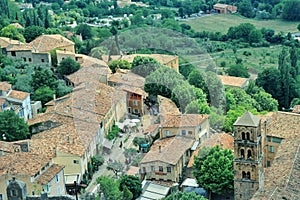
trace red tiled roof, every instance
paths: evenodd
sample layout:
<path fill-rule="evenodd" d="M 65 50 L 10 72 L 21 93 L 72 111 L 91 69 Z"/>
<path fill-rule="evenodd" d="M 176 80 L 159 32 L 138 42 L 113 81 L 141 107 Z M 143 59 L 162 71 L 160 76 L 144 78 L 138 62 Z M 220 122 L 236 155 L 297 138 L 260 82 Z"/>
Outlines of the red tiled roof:
<path fill-rule="evenodd" d="M 194 142 L 194 140 L 190 138 L 182 137 L 178 136 L 176 137 L 172 137 L 159 140 L 156 140 L 150 150 L 141 161 L 141 165 L 143 163 L 154 162 L 159 161 L 175 165 L 181 157 L 186 151 L 187 150 L 191 148 Z"/>
<path fill-rule="evenodd" d="M 244 78 L 231 76 L 219 75 L 218 76 L 220 79 L 223 85 L 228 86 L 241 87 L 245 86 L 243 85 L 250 79 Z"/>
<path fill-rule="evenodd" d="M 181 114 L 177 115 L 166 115 L 165 118 L 165 122 L 162 123 L 162 127 L 164 128 L 171 127 L 195 127 L 202 123 L 204 120 L 209 118 L 209 115 L 203 114 Z"/>
<path fill-rule="evenodd" d="M 7 82 L 0 82 L 0 90 L 5 91 L 7 91 L 11 89 L 12 85 Z"/>
<path fill-rule="evenodd" d="M 45 185 L 51 181 L 59 172 L 63 170 L 64 166 L 56 165 L 58 164 L 54 164 L 49 168 L 39 177 L 38 178 L 36 181 L 38 184 Z"/>
<path fill-rule="evenodd" d="M 12 90 L 8 97 L 20 100 L 24 100 L 29 94 L 29 93 L 21 91 L 13 90 Z"/>
<path fill-rule="evenodd" d="M 144 88 L 145 78 L 136 74 L 135 74 L 131 72 L 123 73 L 119 72 L 115 72 L 117 73 L 111 75 L 109 78 L 109 82 L 121 84 L 126 85 L 132 87 L 137 87 L 142 89 Z"/>

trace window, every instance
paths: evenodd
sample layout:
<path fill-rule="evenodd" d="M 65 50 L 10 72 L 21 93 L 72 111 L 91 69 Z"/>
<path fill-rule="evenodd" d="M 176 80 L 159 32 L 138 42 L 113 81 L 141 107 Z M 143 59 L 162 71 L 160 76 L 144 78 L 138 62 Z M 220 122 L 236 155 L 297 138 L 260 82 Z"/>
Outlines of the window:
<path fill-rule="evenodd" d="M 41 62 L 45 62 L 45 60 L 43 59 L 41 59 Z"/>
<path fill-rule="evenodd" d="M 248 150 L 247 157 L 247 159 L 251 159 L 252 157 L 252 151 L 250 150 Z"/>
<path fill-rule="evenodd" d="M 247 172 L 247 176 L 246 174 L 247 178 L 247 179 L 251 179 L 251 175 L 250 172 Z"/>
<path fill-rule="evenodd" d="M 281 138 L 273 137 L 272 138 L 272 142 L 277 143 L 281 143 L 282 138 L 281 140 Z"/>
<path fill-rule="evenodd" d="M 4 194 L 0 194 L 0 200 L 4 200 L 3 195 Z"/>
<path fill-rule="evenodd" d="M 186 130 L 181 130 L 181 135 L 185 136 L 186 134 Z"/>
<path fill-rule="evenodd" d="M 192 135 L 194 133 L 192 131 L 188 131 L 188 135 Z"/>
<path fill-rule="evenodd" d="M 247 139 L 248 140 L 250 140 L 250 133 L 248 132 L 246 133 Z"/>
<path fill-rule="evenodd" d="M 168 137 L 170 136 L 170 134 L 169 130 L 165 130 L 165 136 Z"/>
<path fill-rule="evenodd" d="M 133 105 L 136 106 L 138 106 L 138 102 L 137 101 L 133 101 Z"/>
<path fill-rule="evenodd" d="M 171 167 L 167 167 L 167 172 L 170 173 L 171 173 Z"/>
<path fill-rule="evenodd" d="M 245 156 L 244 149 L 241 149 L 241 157 L 244 158 L 245 158 Z"/>
<path fill-rule="evenodd" d="M 32 59 L 30 58 L 27 59 L 29 60 L 27 61 L 32 62 Z"/>
<path fill-rule="evenodd" d="M 242 140 L 245 140 L 245 134 L 246 133 L 242 132 Z"/>
<path fill-rule="evenodd" d="M 274 147 L 272 146 L 270 146 L 269 151 L 272 153 L 274 153 Z"/>
<path fill-rule="evenodd" d="M 49 191 L 50 193 L 50 185 L 48 183 L 47 185 L 43 185 L 43 191 L 48 193 Z"/>
<path fill-rule="evenodd" d="M 146 168 L 145 167 L 141 168 L 143 169 L 143 173 L 146 173 Z"/>
<path fill-rule="evenodd" d="M 11 195 L 12 197 L 16 197 L 17 195 L 17 190 L 13 189 L 12 191 L 11 189 Z"/>
<path fill-rule="evenodd" d="M 11 56 L 15 56 L 14 57 L 16 56 L 16 52 L 15 51 L 11 51 Z"/>
<path fill-rule="evenodd" d="M 159 172 L 163 172 L 163 167 L 161 166 L 159 166 Z"/>
<path fill-rule="evenodd" d="M 59 185 L 57 189 L 57 194 L 60 195 L 61 195 L 61 189 Z"/>
<path fill-rule="evenodd" d="M 56 176 L 56 182 L 59 183 L 59 174 L 56 174 L 55 178 Z"/>
<path fill-rule="evenodd" d="M 242 178 L 246 178 L 246 172 L 243 171 L 242 174 Z"/>
<path fill-rule="evenodd" d="M 155 171 L 155 167 L 153 166 L 151 166 L 151 172 L 154 172 Z"/>
<path fill-rule="evenodd" d="M 268 159 L 267 161 L 267 167 L 270 167 L 271 165 L 271 163 Z"/>
<path fill-rule="evenodd" d="M 26 62 L 26 58 L 24 56 L 23 58 L 24 62 Z"/>
<path fill-rule="evenodd" d="M 74 165 L 75 164 L 79 164 L 79 161 L 77 160 L 73 160 Z"/>
<path fill-rule="evenodd" d="M 269 136 L 267 136 L 267 141 L 270 142 L 271 142 L 271 137 Z"/>

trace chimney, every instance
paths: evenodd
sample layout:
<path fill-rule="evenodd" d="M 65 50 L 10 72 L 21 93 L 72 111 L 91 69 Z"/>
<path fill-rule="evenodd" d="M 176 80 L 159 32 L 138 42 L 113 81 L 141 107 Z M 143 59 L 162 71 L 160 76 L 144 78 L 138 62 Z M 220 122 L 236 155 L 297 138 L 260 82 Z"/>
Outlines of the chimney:
<path fill-rule="evenodd" d="M 56 94 L 53 94 L 53 100 L 56 100 Z"/>
<path fill-rule="evenodd" d="M 161 153 L 161 146 L 159 146 L 159 153 Z"/>

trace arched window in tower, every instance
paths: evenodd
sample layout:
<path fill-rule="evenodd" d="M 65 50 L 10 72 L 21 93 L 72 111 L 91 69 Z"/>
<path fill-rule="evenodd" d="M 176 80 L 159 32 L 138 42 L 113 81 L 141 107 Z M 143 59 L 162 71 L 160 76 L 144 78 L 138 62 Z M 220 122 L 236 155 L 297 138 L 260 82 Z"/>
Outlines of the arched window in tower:
<path fill-rule="evenodd" d="M 248 132 L 246 133 L 247 139 L 248 140 L 250 140 L 250 133 Z"/>
<path fill-rule="evenodd" d="M 245 140 L 245 132 L 242 132 L 242 140 Z"/>
<path fill-rule="evenodd" d="M 247 159 L 251 159 L 252 157 L 252 152 L 253 151 L 249 150 L 247 152 Z"/>
<path fill-rule="evenodd" d="M 244 170 L 242 173 L 242 178 L 246 178 L 246 172 Z"/>
<path fill-rule="evenodd" d="M 244 149 L 241 149 L 241 157 L 244 158 L 245 158 L 245 154 Z"/>
<path fill-rule="evenodd" d="M 247 172 L 246 178 L 249 179 L 251 179 L 251 175 L 250 172 Z"/>

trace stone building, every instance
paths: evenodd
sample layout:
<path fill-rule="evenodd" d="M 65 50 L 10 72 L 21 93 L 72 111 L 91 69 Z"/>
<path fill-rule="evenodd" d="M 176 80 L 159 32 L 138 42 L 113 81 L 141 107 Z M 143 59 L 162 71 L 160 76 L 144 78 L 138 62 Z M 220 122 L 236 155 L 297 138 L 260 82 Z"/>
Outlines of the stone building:
<path fill-rule="evenodd" d="M 240 117 L 237 120 L 234 124 L 234 164 L 234 186 L 235 190 L 234 192 L 235 200 L 243 200 L 250 199 L 257 190 L 263 187 L 264 183 L 263 152 L 263 146 L 265 137 L 261 132 L 261 120 L 248 111 Z"/>

